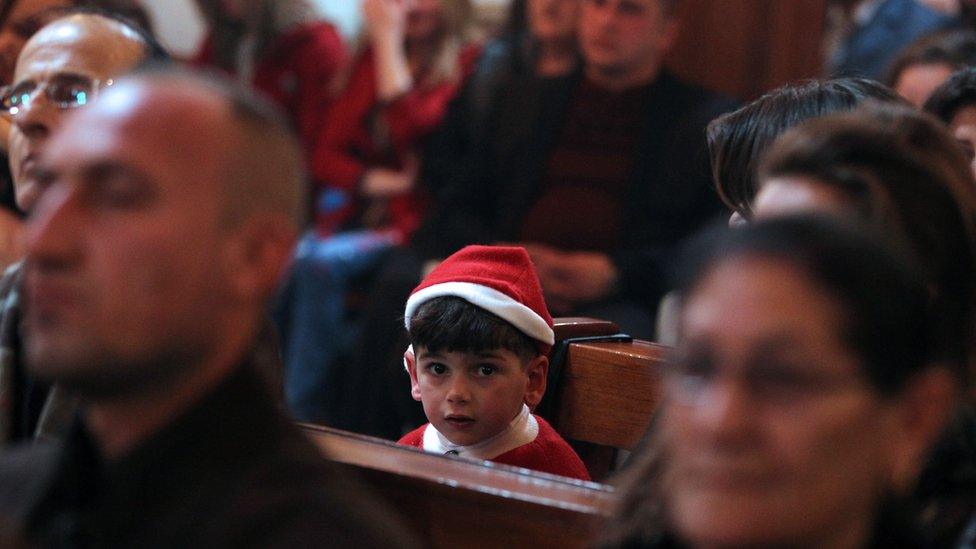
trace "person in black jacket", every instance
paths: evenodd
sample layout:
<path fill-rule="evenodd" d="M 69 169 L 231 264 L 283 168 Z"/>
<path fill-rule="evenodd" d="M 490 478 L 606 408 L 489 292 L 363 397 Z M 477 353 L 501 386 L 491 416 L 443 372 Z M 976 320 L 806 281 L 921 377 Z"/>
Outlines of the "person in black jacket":
<path fill-rule="evenodd" d="M 102 91 L 92 106 L 70 114 L 37 161 L 44 189 L 27 225 L 27 256 L 24 269 L 24 353 L 30 374 L 79 394 L 82 407 L 66 440 L 52 446 L 39 444 L 0 455 L 0 516 L 11 521 L 0 534 L 0 546 L 19 541 L 46 547 L 242 547 L 296 546 L 389 547 L 412 545 L 409 537 L 368 494 L 333 468 L 281 409 L 254 362 L 264 310 L 291 256 L 304 209 L 301 151 L 280 110 L 233 83 L 170 71 L 124 78 Z"/>

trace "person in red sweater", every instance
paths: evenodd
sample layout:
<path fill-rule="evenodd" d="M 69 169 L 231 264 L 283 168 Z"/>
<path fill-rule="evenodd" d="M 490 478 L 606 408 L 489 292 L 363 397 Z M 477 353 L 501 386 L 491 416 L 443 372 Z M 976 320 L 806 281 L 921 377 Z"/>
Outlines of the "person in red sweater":
<path fill-rule="evenodd" d="M 236 77 L 244 84 L 253 87 L 279 104 L 290 117 L 293 128 L 301 138 L 306 155 L 311 155 L 316 136 L 321 133 L 333 94 L 334 81 L 347 59 L 347 52 L 341 37 L 334 26 L 318 18 L 309 0 L 195 0 L 208 25 L 208 35 L 193 61 L 195 65 L 213 67 Z"/>
<path fill-rule="evenodd" d="M 589 481 L 589 474 L 577 454 L 544 419 L 531 413 L 545 393 L 548 369 L 548 353 L 554 342 L 552 323 L 535 269 L 524 247 L 468 246 L 446 259 L 415 289 L 406 304 L 405 321 L 412 344 L 404 356 L 411 383 L 411 396 L 422 403 L 429 422 L 401 438 L 399 443 L 428 451 L 496 462 Z"/>
<path fill-rule="evenodd" d="M 346 289 L 373 270 L 392 248 L 406 242 L 424 217 L 426 198 L 421 186 L 416 182 L 418 154 L 422 141 L 438 127 L 449 103 L 473 67 L 479 49 L 465 42 L 471 12 L 468 0 L 365 0 L 362 6 L 367 32 L 353 64 L 335 80 L 338 90 L 312 157 L 312 178 L 321 186 L 315 209 L 315 228 L 304 236 L 297 251 L 291 275 L 275 312 L 285 359 L 285 393 L 287 405 L 298 419 L 347 429 L 350 418 L 340 413 L 341 399 L 345 391 L 342 341 L 351 341 L 354 331 L 345 314 Z"/>

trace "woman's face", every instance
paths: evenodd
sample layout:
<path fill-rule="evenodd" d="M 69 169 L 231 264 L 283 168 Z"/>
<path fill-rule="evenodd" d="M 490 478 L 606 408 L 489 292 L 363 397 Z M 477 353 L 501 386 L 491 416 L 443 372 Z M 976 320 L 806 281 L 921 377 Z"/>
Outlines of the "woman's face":
<path fill-rule="evenodd" d="M 675 533 L 694 544 L 783 544 L 802 540 L 814 546 L 856 545 L 864 536 L 891 473 L 885 466 L 894 462 L 894 437 L 900 435 L 895 406 L 877 395 L 863 379 L 858 359 L 843 341 L 840 330 L 845 317 L 840 305 L 799 269 L 784 260 L 752 256 L 726 260 L 713 267 L 689 295 L 681 315 L 681 335 L 672 372 L 667 376 L 668 405 L 665 412 L 666 437 L 671 446 L 665 496 Z"/>
<path fill-rule="evenodd" d="M 435 38 L 444 28 L 442 0 L 406 0 L 408 7 L 407 15 L 406 36 L 407 40 L 429 40 Z"/>
<path fill-rule="evenodd" d="M 571 39 L 575 36 L 577 20 L 580 6 L 580 0 L 528 0 L 527 8 L 529 24 L 533 37 L 540 41 L 563 41 Z"/>

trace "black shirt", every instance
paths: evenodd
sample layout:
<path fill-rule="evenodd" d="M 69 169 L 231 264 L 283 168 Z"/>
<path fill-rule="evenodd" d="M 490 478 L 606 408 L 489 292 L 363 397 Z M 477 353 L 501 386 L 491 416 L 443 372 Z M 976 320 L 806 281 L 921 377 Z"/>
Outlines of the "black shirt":
<path fill-rule="evenodd" d="M 109 462 L 100 457 L 80 420 L 64 442 L 54 446 L 37 445 L 0 456 L 0 516 L 14 519 L 7 525 L 33 545 L 48 547 L 143 547 L 398 546 L 409 545 L 408 538 L 363 488 L 341 477 L 275 405 L 260 377 L 248 365 L 239 369 L 199 403 L 122 459 Z"/>

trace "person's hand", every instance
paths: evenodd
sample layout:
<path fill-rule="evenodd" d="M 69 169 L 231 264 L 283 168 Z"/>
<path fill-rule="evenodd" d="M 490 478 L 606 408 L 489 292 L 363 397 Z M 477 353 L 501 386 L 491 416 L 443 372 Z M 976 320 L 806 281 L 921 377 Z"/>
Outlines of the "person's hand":
<path fill-rule="evenodd" d="M 589 252 L 564 252 L 548 246 L 530 243 L 523 244 L 535 265 L 551 312 L 557 315 L 569 314 L 579 305 L 596 301 L 607 297 L 613 292 L 618 276 L 617 270 L 610 258 L 604 254 Z"/>
<path fill-rule="evenodd" d="M 403 170 L 397 170 L 385 168 L 373 168 L 366 171 L 361 184 L 360 193 L 367 198 L 389 198 L 405 194 L 412 190 L 417 176 L 417 162 L 409 159 Z"/>
<path fill-rule="evenodd" d="M 369 32 L 369 36 L 374 40 L 387 40 L 397 43 L 402 42 L 405 30 L 409 0 L 363 0 L 363 14 L 366 26 Z"/>

